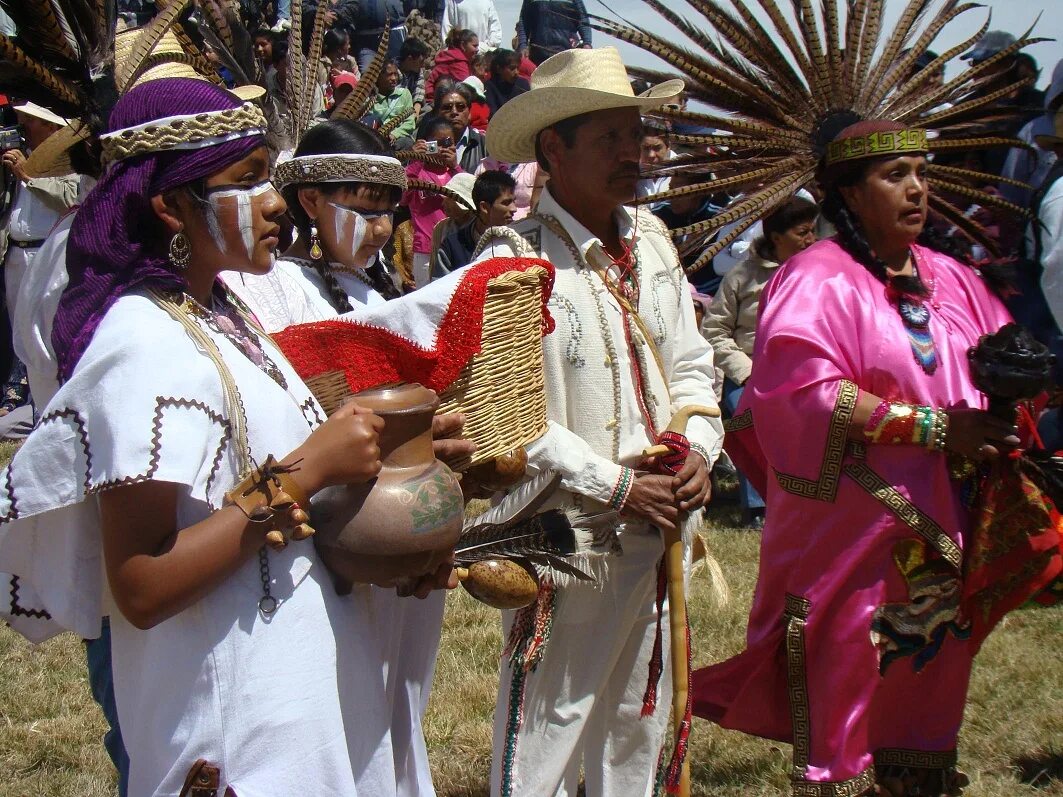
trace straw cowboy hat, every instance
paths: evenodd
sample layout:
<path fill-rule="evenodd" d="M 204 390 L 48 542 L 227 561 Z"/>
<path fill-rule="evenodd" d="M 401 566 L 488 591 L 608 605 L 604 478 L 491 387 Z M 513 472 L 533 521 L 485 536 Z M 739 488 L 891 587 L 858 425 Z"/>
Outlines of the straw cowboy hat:
<path fill-rule="evenodd" d="M 28 177 L 49 177 L 70 174 L 73 170 L 70 164 L 69 151 L 74 145 L 89 138 L 92 132 L 82 120 L 67 121 L 53 114 L 65 126 L 51 136 L 30 154 L 25 167 Z M 179 77 L 206 80 L 206 78 L 189 65 L 180 60 L 186 53 L 173 31 L 167 31 L 152 50 L 153 56 L 174 56 L 176 60 L 170 61 L 160 58 L 158 63 L 143 72 L 129 88 L 155 79 Z M 115 43 L 115 62 L 120 64 L 132 57 L 137 38 L 142 30 L 138 28 L 131 28 L 117 32 Z M 254 101 L 265 95 L 265 89 L 254 85 L 237 87 L 230 91 L 242 100 Z"/>
<path fill-rule="evenodd" d="M 1063 145 L 1063 108 L 1061 108 L 1055 113 L 1054 120 L 1054 129 L 1053 134 L 1043 135 L 1035 135 L 1035 141 L 1038 146 L 1044 149 L 1049 149 L 1055 146 Z"/>
<path fill-rule="evenodd" d="M 679 79 L 668 80 L 636 96 L 619 53 L 614 47 L 578 49 L 564 51 L 547 59 L 532 73 L 529 91 L 514 97 L 499 108 L 490 121 L 487 132 L 487 150 L 493 158 L 512 163 L 531 162 L 535 160 L 535 139 L 539 132 L 562 120 L 590 112 L 619 108 L 651 109 L 660 107 L 683 91 L 684 83 Z"/>

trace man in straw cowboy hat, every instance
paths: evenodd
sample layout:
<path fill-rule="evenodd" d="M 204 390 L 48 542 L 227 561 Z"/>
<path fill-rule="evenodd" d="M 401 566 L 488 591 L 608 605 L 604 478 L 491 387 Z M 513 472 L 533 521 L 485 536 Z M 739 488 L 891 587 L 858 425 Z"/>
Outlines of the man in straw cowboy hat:
<path fill-rule="evenodd" d="M 659 579 L 663 531 L 694 523 L 709 497 L 709 471 L 721 445 L 722 429 L 717 420 L 694 417 L 668 458 L 674 475 L 657 475 L 658 463 L 644 460 L 642 450 L 658 442 L 677 408 L 693 404 L 715 406 L 712 352 L 697 330 L 688 284 L 665 226 L 648 212 L 625 206 L 635 197 L 643 126 L 640 112 L 659 107 L 682 91 L 682 81 L 669 81 L 635 97 L 617 49 L 569 50 L 545 60 L 532 75 L 530 91 L 512 99 L 492 119 L 487 134 L 492 155 L 511 163 L 536 161 L 551 177 L 534 214 L 514 227 L 488 229 L 479 247 L 489 256 L 540 254 L 556 267 L 556 283 L 549 307 L 558 326 L 544 341 L 549 430 L 528 448 L 530 471 L 554 470 L 562 475 L 562 493 L 556 500 L 586 513 L 618 511 L 614 537 L 600 545 L 602 552 L 624 553 L 576 563 L 598 571 L 599 584 L 546 582 L 536 605 L 506 618 L 510 636 L 495 718 L 492 795 L 575 795 L 583 770 L 587 795 L 646 796 L 654 791 L 668 719 L 668 654 L 658 635 L 668 616 Z"/>

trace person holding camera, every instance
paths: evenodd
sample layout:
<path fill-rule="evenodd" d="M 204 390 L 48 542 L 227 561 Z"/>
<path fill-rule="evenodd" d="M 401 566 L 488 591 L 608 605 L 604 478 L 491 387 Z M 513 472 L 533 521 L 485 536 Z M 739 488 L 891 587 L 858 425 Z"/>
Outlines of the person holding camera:
<path fill-rule="evenodd" d="M 31 101 L 14 107 L 22 134 L 20 138 L 11 137 L 3 142 L 4 151 L 0 157 L 2 164 L 9 210 L 3 225 L 3 233 L 6 237 L 6 252 L 4 256 L 4 280 L 8 312 L 12 314 L 19 283 L 44 240 L 58 221 L 75 203 L 78 193 L 79 177 L 72 173 L 60 176 L 34 177 L 27 170 L 27 156 L 50 136 L 66 125 L 68 121 Z"/>
<path fill-rule="evenodd" d="M 430 161 L 415 160 L 406 167 L 407 178 L 429 182 L 439 186 L 446 186 L 454 176 L 463 171 L 459 163 L 451 124 L 448 119 L 432 115 L 421 122 L 413 151 L 423 155 L 437 155 L 442 157 Z M 432 235 L 434 228 L 446 215 L 443 208 L 444 200 L 440 194 L 412 188 L 404 196 L 402 204 L 409 208 L 413 231 L 413 277 L 418 288 L 428 284 L 430 277 L 430 259 Z"/>

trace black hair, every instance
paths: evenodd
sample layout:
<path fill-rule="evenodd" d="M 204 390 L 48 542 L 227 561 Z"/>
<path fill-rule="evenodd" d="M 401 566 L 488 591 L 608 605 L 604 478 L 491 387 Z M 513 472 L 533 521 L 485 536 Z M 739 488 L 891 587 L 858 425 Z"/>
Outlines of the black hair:
<path fill-rule="evenodd" d="M 478 34 L 471 30 L 454 28 L 448 33 L 445 43 L 445 48 L 462 48 L 474 39 L 479 39 Z"/>
<path fill-rule="evenodd" d="M 431 52 L 428 45 L 418 38 L 414 37 L 410 37 L 405 39 L 400 49 L 397 60 L 401 61 L 413 57 L 427 57 Z"/>
<path fill-rule="evenodd" d="M 434 108 L 444 95 L 451 92 L 458 82 L 449 76 L 441 76 L 436 82 L 434 88 L 434 94 L 430 101 Z"/>
<path fill-rule="evenodd" d="M 329 29 L 324 33 L 322 52 L 327 54 L 342 46 L 349 38 L 347 32 L 339 28 L 334 27 Z"/>
<path fill-rule="evenodd" d="M 653 137 L 662 139 L 666 144 L 670 143 L 671 132 L 666 123 L 660 120 L 649 118 L 643 118 L 643 129 L 642 138 Z"/>
<path fill-rule="evenodd" d="M 847 206 L 839 188 L 853 186 L 862 181 L 871 167 L 885 158 L 876 158 L 838 164 L 825 184 L 826 192 L 822 204 L 822 214 L 835 227 L 839 244 L 878 279 L 902 292 L 923 296 L 927 295 L 927 289 L 918 276 L 890 276 L 887 265 L 872 249 L 858 218 Z M 971 253 L 954 238 L 944 236 L 927 222 L 915 242 L 973 267 Z M 978 266 L 990 287 L 999 294 L 1008 291 L 1008 278 L 1005 270 L 991 267 Z"/>
<path fill-rule="evenodd" d="M 281 40 L 274 42 L 272 49 L 272 66 L 276 67 L 277 65 L 287 61 L 289 46 L 287 41 Z"/>
<path fill-rule="evenodd" d="M 262 26 L 253 31 L 251 37 L 253 41 L 260 38 L 265 38 L 270 39 L 271 43 L 276 44 L 276 37 L 272 31 L 267 27 Z"/>
<path fill-rule="evenodd" d="M 432 134 L 437 130 L 445 128 L 450 134 L 453 129 L 449 120 L 441 116 L 431 115 L 426 115 L 419 124 L 417 130 L 417 138 L 420 140 L 430 140 L 433 138 Z"/>
<path fill-rule="evenodd" d="M 359 123 L 344 118 L 323 122 L 313 127 L 304 134 L 294 156 L 341 154 L 387 155 L 391 153 L 390 147 L 375 133 Z M 403 193 L 399 187 L 360 182 L 338 182 L 314 184 L 326 196 L 331 196 L 344 189 L 362 191 L 374 198 L 386 198 L 397 205 Z M 352 308 L 346 293 L 339 285 L 327 261 L 323 259 L 310 262 L 323 280 L 333 305 L 341 313 L 350 312 Z M 311 221 L 298 199 L 298 190 L 308 184 L 294 184 L 285 187 L 283 194 L 295 226 L 303 240 L 309 240 Z M 394 287 L 389 291 L 376 274 L 370 274 L 375 289 L 386 297 L 394 294 Z"/>
<path fill-rule="evenodd" d="M 772 234 L 783 234 L 797 225 L 813 222 L 819 214 L 819 209 L 815 202 L 800 196 L 793 196 L 774 211 L 763 219 L 763 242 L 757 247 L 759 255 L 767 259 L 778 260 L 772 239 Z"/>
<path fill-rule="evenodd" d="M 490 73 L 492 77 L 499 77 L 503 68 L 509 65 L 514 65 L 519 66 L 521 58 L 515 51 L 501 48 L 493 51 L 490 66 Z"/>
<path fill-rule="evenodd" d="M 470 107 L 477 98 L 474 90 L 465 83 L 459 81 L 446 88 L 437 90 L 434 97 L 433 108 L 436 109 L 441 105 L 443 99 L 449 94 L 457 93 L 463 98 Z"/>
<path fill-rule="evenodd" d="M 553 130 L 562 140 L 566 147 L 570 148 L 574 145 L 576 133 L 581 126 L 590 120 L 590 113 L 585 113 L 562 120 L 551 125 L 536 133 L 534 146 L 536 161 L 540 168 L 549 173 L 550 166 L 543 153 L 541 145 L 541 134 L 547 130 Z"/>
<path fill-rule="evenodd" d="M 472 194 L 473 203 L 477 211 L 479 211 L 480 203 L 485 201 L 490 207 L 501 196 L 508 192 L 516 192 L 516 182 L 512 176 L 505 172 L 494 170 L 488 170 L 479 175 L 474 184 Z"/>

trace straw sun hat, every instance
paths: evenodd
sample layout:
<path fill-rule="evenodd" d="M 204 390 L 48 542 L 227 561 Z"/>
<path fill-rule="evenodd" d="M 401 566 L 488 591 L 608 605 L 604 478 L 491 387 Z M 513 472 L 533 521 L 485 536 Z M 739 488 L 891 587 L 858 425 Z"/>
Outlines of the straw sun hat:
<path fill-rule="evenodd" d="M 492 116 L 487 131 L 487 148 L 492 157 L 511 163 L 531 162 L 535 160 L 535 139 L 539 132 L 562 120 L 590 112 L 620 108 L 650 109 L 660 107 L 683 91 L 684 81 L 676 79 L 666 81 L 637 96 L 633 93 L 627 73 L 618 51 L 610 46 L 604 48 L 566 50 L 546 60 L 531 74 L 531 90 L 509 100 Z"/>

